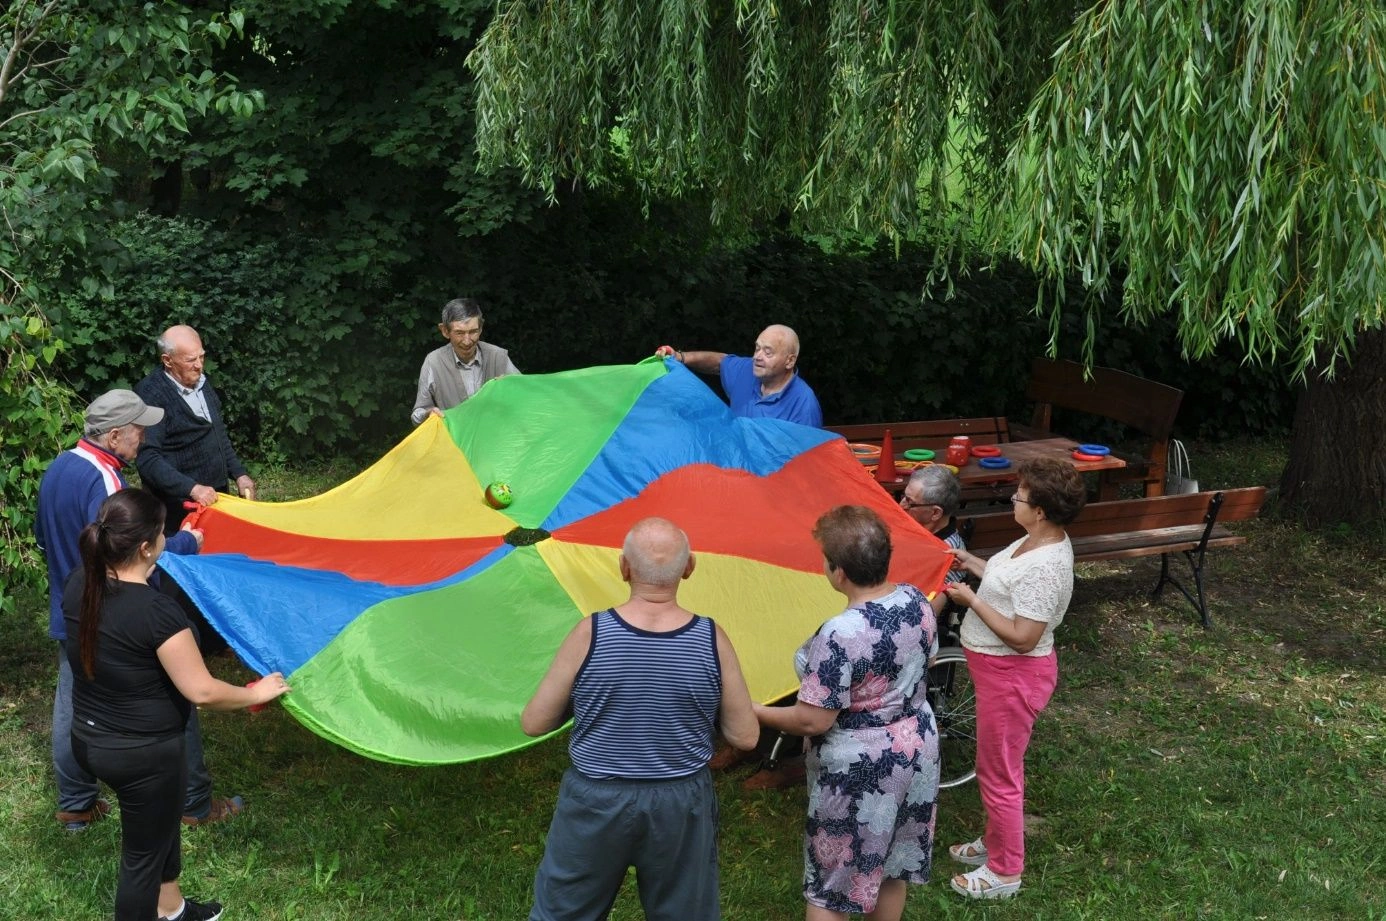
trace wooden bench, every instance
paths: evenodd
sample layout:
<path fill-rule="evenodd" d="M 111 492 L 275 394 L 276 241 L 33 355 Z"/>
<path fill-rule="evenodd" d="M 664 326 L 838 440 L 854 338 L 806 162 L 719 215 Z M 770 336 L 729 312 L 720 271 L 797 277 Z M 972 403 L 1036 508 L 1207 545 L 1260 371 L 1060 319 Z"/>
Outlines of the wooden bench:
<path fill-rule="evenodd" d="M 1031 425 L 1012 425 L 1012 436 L 1017 440 L 1048 437 L 1052 434 L 1051 420 L 1054 407 L 1109 419 L 1140 432 L 1150 440 L 1138 454 L 1117 453 L 1128 465 L 1122 469 L 1101 472 L 1098 484 L 1098 498 L 1102 501 L 1116 500 L 1121 483 L 1132 482 L 1141 483 L 1145 497 L 1163 496 L 1169 441 L 1183 395 L 1179 389 L 1111 368 L 1092 367 L 1090 378 L 1085 377 L 1084 366 L 1076 362 L 1038 358 L 1032 363 L 1032 376 L 1025 395 L 1036 404 Z"/>
<path fill-rule="evenodd" d="M 1247 539 L 1226 529 L 1224 522 L 1247 520 L 1258 516 L 1265 498 L 1266 487 L 1248 487 L 1221 491 L 1091 503 L 1067 527 L 1077 561 L 1109 560 L 1161 554 L 1161 574 L 1150 595 L 1158 598 L 1167 582 L 1179 590 L 1199 612 L 1204 628 L 1210 625 L 1203 583 L 1204 557 L 1209 548 L 1239 545 Z M 1010 511 L 959 513 L 959 527 L 970 552 L 986 559 L 1025 534 Z M 1193 587 L 1186 586 L 1170 570 L 1170 555 L 1182 554 L 1189 567 Z"/>

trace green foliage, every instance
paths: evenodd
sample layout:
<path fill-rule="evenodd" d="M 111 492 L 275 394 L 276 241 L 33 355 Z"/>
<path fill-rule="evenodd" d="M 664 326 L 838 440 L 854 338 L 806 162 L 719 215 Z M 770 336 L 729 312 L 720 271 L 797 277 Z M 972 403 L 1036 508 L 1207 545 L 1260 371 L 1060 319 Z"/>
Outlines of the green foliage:
<path fill-rule="evenodd" d="M 104 153 L 123 146 L 157 158 L 173 155 L 193 123 L 217 109 L 248 112 L 255 104 L 209 68 L 212 48 L 236 32 L 237 26 L 218 13 L 192 11 L 173 3 L 136 5 L 110 0 L 16 0 L 0 9 L 0 261 L 0 544 L 0 609 L 10 606 L 9 587 L 37 581 L 40 571 L 30 523 L 39 476 L 47 463 L 75 433 L 72 395 L 51 372 L 67 344 L 51 330 L 55 291 L 78 289 L 94 294 L 109 287 L 109 264 L 101 252 L 102 226 L 112 207 L 113 176 Z"/>
<path fill-rule="evenodd" d="M 713 218 L 739 227 L 791 216 L 796 229 L 835 234 L 855 231 L 897 237 L 927 232 L 931 240 L 956 242 L 966 225 L 957 213 L 972 207 L 958 180 L 986 178 L 1001 161 L 1004 145 L 996 143 L 1048 72 L 1047 55 L 1067 23 L 1063 4 L 998 4 L 980 0 L 957 2 L 663 2 L 551 3 L 519 0 L 502 3 L 470 59 L 478 81 L 478 141 L 485 166 L 517 166 L 527 181 L 552 192 L 568 176 L 599 186 L 629 175 L 649 195 L 674 197 L 709 188 Z"/>
<path fill-rule="evenodd" d="M 988 255 L 1016 258 L 1055 279 L 1080 278 L 1092 296 L 1081 298 L 1085 358 L 1097 347 L 1098 310 L 1107 295 L 1122 292 L 1121 316 L 1138 326 L 1160 316 L 1173 316 L 1187 354 L 1203 358 L 1231 339 L 1242 353 L 1273 364 L 1288 352 L 1300 373 L 1345 354 L 1358 331 L 1383 325 L 1386 282 L 1386 224 L 1378 205 L 1386 185 L 1386 12 L 1377 1 L 1258 3 L 1128 0 L 1073 4 L 859 0 L 715 3 L 505 0 L 470 58 L 478 80 L 478 138 L 484 166 L 510 166 L 550 194 L 567 179 L 601 186 L 629 176 L 649 198 L 710 189 L 713 217 L 731 224 L 786 219 L 795 229 L 925 240 L 940 254 L 940 267 L 957 271 Z M 1071 299 L 1046 301 L 1053 332 Z"/>
<path fill-rule="evenodd" d="M 131 386 L 159 363 L 154 338 L 171 324 L 186 323 L 198 328 L 208 353 L 208 374 L 223 396 L 232 441 L 250 456 L 265 462 L 328 454 L 351 445 L 381 406 L 381 375 L 407 376 L 388 356 L 410 353 L 407 348 L 361 348 L 361 342 L 381 343 L 372 328 L 391 312 L 387 304 L 372 321 L 366 317 L 363 293 L 348 288 L 360 281 L 351 260 L 344 260 L 323 242 L 292 233 L 270 240 L 218 229 L 204 222 L 143 216 L 115 225 L 112 238 L 123 247 L 111 298 L 90 298 L 74 292 L 61 301 L 62 326 L 71 345 L 63 370 L 79 392 L 91 397 L 112 386 Z"/>
<path fill-rule="evenodd" d="M 663 342 L 744 353 L 771 319 L 796 326 L 804 342 L 803 373 L 819 393 L 829 422 L 1005 413 L 1028 418 L 1023 394 L 1031 360 L 1050 336 L 1047 321 L 1027 310 L 1036 297 L 1033 276 L 1009 264 L 959 280 L 951 298 L 921 295 L 935 258 L 926 248 L 882 246 L 832 254 L 787 236 L 747 248 L 708 246 L 699 240 L 703 227 L 682 225 L 658 209 L 663 233 L 650 233 L 633 202 L 570 200 L 559 220 L 491 233 L 468 248 L 466 259 L 424 267 L 414 279 L 360 269 L 325 241 L 289 233 L 270 241 L 196 221 L 145 216 L 119 224 L 114 236 L 125 249 L 113 277 L 111 300 L 74 293 L 62 300 L 60 331 L 71 345 L 62 364 L 65 375 L 85 398 L 117 385 L 130 386 L 156 364 L 154 337 L 169 324 L 188 321 L 203 333 L 211 377 L 222 392 L 233 439 L 246 455 L 265 462 L 381 452 L 406 432 L 419 360 L 436 343 L 436 311 L 466 277 L 465 291 L 487 304 L 487 338 L 511 350 L 520 368 L 531 373 L 638 360 Z M 1194 364 L 1181 359 L 1170 322 L 1132 331 L 1110 316 L 1100 330 L 1098 361 L 1179 386 L 1187 392 L 1182 420 L 1190 433 L 1282 432 L 1289 417 L 1290 392 L 1276 369 L 1244 368 L 1234 350 Z M 1082 331 L 1065 325 L 1060 339 L 1071 358 Z M 387 299 L 382 293 L 397 281 L 406 293 Z"/>
<path fill-rule="evenodd" d="M 211 191 L 186 205 L 193 214 L 215 217 L 256 213 L 262 229 L 281 226 L 307 232 L 340 248 L 352 258 L 383 268 L 448 256 L 460 236 L 475 237 L 533 213 L 540 197 L 521 189 L 506 172 L 488 176 L 477 173 L 473 134 L 473 88 L 464 57 L 492 4 L 478 0 L 454 0 L 401 7 L 391 3 L 308 0 L 290 4 L 275 1 L 246 3 L 247 40 L 229 45 L 217 62 L 237 74 L 240 84 L 273 102 L 251 119 L 208 126 L 185 165 L 210 170 L 215 180 Z"/>
<path fill-rule="evenodd" d="M 446 299 L 467 292 L 488 304 L 487 334 L 529 372 L 638 359 L 662 341 L 743 352 L 766 321 L 792 322 L 805 338 L 804 368 L 833 421 L 1028 410 L 1018 402 L 1029 361 L 1054 333 L 1032 310 L 1038 285 L 1012 263 L 954 278 L 952 292 L 926 283 L 960 239 L 976 242 L 978 200 L 962 194 L 991 180 L 1009 145 L 997 125 L 1015 123 L 1049 69 L 1045 55 L 1063 16 L 1015 5 L 970 4 L 970 18 L 907 4 L 868 8 L 860 23 L 820 5 L 710 7 L 707 27 L 680 33 L 679 16 L 698 12 L 675 4 L 609 10 L 610 39 L 630 36 L 620 23 L 658 24 L 663 48 L 693 48 L 691 85 L 710 91 L 687 130 L 650 134 L 641 121 L 680 92 L 677 69 L 604 53 L 576 63 L 626 81 L 620 106 L 589 97 L 585 116 L 617 149 L 602 162 L 611 187 L 597 194 L 553 180 L 551 210 L 507 172 L 477 173 L 474 85 L 464 61 L 493 9 L 484 0 L 448 0 L 408 5 L 372 0 L 249 0 L 224 16 L 170 2 L 139 12 L 118 3 L 59 4 L 45 28 L 82 37 L 70 60 L 34 53 L 26 90 L 45 114 L 22 117 L 21 168 L 0 175 L 0 193 L 19 233 L 0 240 L 0 264 L 25 273 L 33 306 L 12 309 L 52 317 L 69 349 L 52 357 L 83 396 L 140 378 L 155 362 L 153 336 L 169 322 L 188 321 L 203 331 L 238 447 L 259 463 L 380 451 L 404 434 L 420 356 L 436 343 L 435 312 Z M 1195 364 L 1179 359 L 1171 320 L 1124 332 L 1115 295 L 1091 321 L 1101 338 L 1095 358 L 1185 387 L 1187 424 L 1217 431 L 1272 430 L 1284 425 L 1287 392 L 1272 368 L 1243 370 L 1237 347 Z M 185 219 L 125 219 L 108 242 L 106 222 L 122 203 L 137 210 L 162 172 Z M 871 245 L 881 228 L 908 231 L 911 212 L 938 232 L 939 247 Z M 1056 326 L 1058 349 L 1073 356 L 1089 328 L 1081 315 Z M 759 227 L 769 217 L 781 228 L 759 243 L 735 242 L 724 223 Z M 732 207 L 778 170 L 785 198 Z M 821 108 L 796 68 L 816 68 L 834 102 Z M 781 144 L 786 131 L 803 140 L 830 123 L 832 143 L 822 149 Z M 657 201 L 662 170 L 677 167 L 683 200 Z M 909 144 L 887 144 L 894 123 L 876 116 L 882 103 L 909 125 Z M 719 93 L 719 76 L 745 72 L 756 82 L 745 94 Z M 785 29 L 802 26 L 833 50 L 809 54 Z M 921 93 L 893 68 L 905 55 L 929 92 Z M 734 48 L 729 23 L 756 32 L 754 47 Z M 869 179 L 884 170 L 897 180 L 890 195 L 877 195 Z M 795 232 L 822 226 L 822 247 L 796 241 Z M 916 184 L 903 179 L 912 155 L 922 164 Z M 33 15 L 32 4 L 11 5 L 3 16 Z M 718 168 L 732 173 L 694 196 Z M 870 143 L 848 144 L 859 121 Z M 535 74 L 553 62 L 527 57 Z M 580 15 L 560 4 L 549 16 Z"/>
<path fill-rule="evenodd" d="M 786 234 L 749 246 L 712 245 L 709 230 L 679 207 L 653 205 L 646 222 L 636 202 L 594 195 L 567 197 L 542 226 L 488 236 L 461 273 L 490 307 L 487 337 L 515 351 L 522 370 L 559 370 L 585 364 L 632 361 L 664 343 L 745 354 L 765 324 L 784 321 L 799 331 L 803 345 L 801 371 L 820 396 L 828 423 L 1005 413 L 1028 420 L 1031 409 L 1023 397 L 1031 360 L 1043 352 L 1050 335 L 1048 319 L 1033 312 L 1039 282 L 1022 267 L 1009 262 L 956 279 L 951 297 L 944 287 L 927 284 L 937 256 L 927 247 L 879 245 L 829 251 Z M 1183 433 L 1284 432 L 1293 403 L 1285 368 L 1250 365 L 1233 343 L 1200 362 L 1182 358 L 1172 319 L 1158 320 L 1139 328 L 1127 327 L 1112 309 L 1099 317 L 1097 361 L 1178 386 L 1186 393 L 1179 424 Z M 1059 327 L 1060 356 L 1077 359 L 1084 332 L 1080 318 L 1069 317 Z"/>
<path fill-rule="evenodd" d="M 1055 275 L 1077 274 L 1099 293 L 1113 284 L 1114 266 L 1125 272 L 1123 313 L 1136 322 L 1174 313 L 1184 348 L 1194 357 L 1209 354 L 1219 342 L 1235 338 L 1249 355 L 1272 359 L 1288 352 L 1301 374 L 1316 364 L 1331 368 L 1361 330 L 1380 328 L 1386 320 L 1386 220 L 1379 205 L 1386 186 L 1386 11 L 1377 0 L 1255 4 L 1133 0 L 1092 5 L 1055 53 L 1054 73 L 1033 100 L 1008 162 L 1014 185 L 996 214 L 1011 250 L 1039 269 Z"/>
<path fill-rule="evenodd" d="M 0 309 L 0 575 L 0 614 L 13 611 L 15 589 L 42 584 L 42 562 L 32 532 L 32 519 L 41 473 L 56 454 L 73 440 L 79 415 L 71 403 L 70 392 L 53 378 L 50 367 L 63 346 L 43 317 L 33 312 L 25 314 Z"/>

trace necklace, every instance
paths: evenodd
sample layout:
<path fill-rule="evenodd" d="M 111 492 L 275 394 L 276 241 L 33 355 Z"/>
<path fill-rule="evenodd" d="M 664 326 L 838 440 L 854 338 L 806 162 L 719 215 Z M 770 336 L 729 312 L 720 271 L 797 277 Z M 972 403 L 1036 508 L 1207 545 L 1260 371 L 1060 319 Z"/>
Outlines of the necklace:
<path fill-rule="evenodd" d="M 1021 554 L 1050 545 L 1060 542 L 1067 536 L 1065 532 L 1061 531 L 1057 534 L 1046 538 L 1035 538 L 1032 534 L 1027 537 L 1019 552 Z"/>

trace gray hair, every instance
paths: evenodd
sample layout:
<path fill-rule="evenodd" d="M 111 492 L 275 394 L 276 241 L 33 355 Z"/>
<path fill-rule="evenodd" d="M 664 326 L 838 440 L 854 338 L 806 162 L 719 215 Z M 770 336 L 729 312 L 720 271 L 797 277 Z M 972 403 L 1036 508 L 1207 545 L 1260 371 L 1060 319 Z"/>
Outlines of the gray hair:
<path fill-rule="evenodd" d="M 687 535 L 671 522 L 662 518 L 653 517 L 641 520 L 630 529 L 623 544 L 622 553 L 630 569 L 632 580 L 663 587 L 676 585 L 683 577 L 691 553 Z"/>
<path fill-rule="evenodd" d="M 449 326 L 453 323 L 470 320 L 474 318 L 484 322 L 481 305 L 477 300 L 463 297 L 450 300 L 443 308 L 441 316 L 441 323 L 445 326 Z"/>
<path fill-rule="evenodd" d="M 943 466 L 936 464 L 916 469 L 911 476 L 909 485 L 914 486 L 918 489 L 921 504 L 940 506 L 944 515 L 950 518 L 957 513 L 961 500 L 961 485 L 956 475 Z"/>

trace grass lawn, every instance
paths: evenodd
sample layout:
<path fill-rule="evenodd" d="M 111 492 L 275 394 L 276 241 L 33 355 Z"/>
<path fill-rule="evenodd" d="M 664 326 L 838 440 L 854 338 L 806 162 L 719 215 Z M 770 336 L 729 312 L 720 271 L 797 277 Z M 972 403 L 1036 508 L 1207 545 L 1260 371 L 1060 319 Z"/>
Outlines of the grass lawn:
<path fill-rule="evenodd" d="M 1023 892 L 1011 902 L 969 905 L 950 892 L 947 844 L 975 837 L 982 817 L 975 784 L 941 794 L 934 883 L 911 889 L 906 918 L 1068 918 L 1386 919 L 1386 548 L 1379 537 L 1312 533 L 1271 516 L 1236 528 L 1251 537 L 1247 546 L 1211 554 L 1207 578 L 1214 627 L 1206 632 L 1177 592 L 1154 604 L 1144 595 L 1158 573 L 1158 558 L 1080 566 L 1073 604 L 1059 635 L 1061 683 L 1030 750 L 1028 864 Z M 273 707 L 261 715 L 204 713 L 203 728 L 217 792 L 245 794 L 250 810 L 229 824 L 184 832 L 185 890 L 225 902 L 227 921 L 519 919 L 528 916 L 528 894 L 567 753 L 561 738 L 514 755 L 474 764 L 420 770 L 372 762 L 327 743 Z M 25 596 L 16 616 L 0 620 L 0 919 L 102 919 L 110 916 L 119 843 L 118 822 L 102 822 L 81 835 L 67 835 L 56 822 L 47 739 L 56 648 L 47 638 L 44 598 Z M 803 790 L 743 792 L 744 768 L 721 775 L 723 915 L 746 920 L 802 918 L 800 851 Z M 1203 488 L 1275 483 L 1278 443 L 1190 446 Z M 263 498 L 292 498 L 321 491 L 354 471 L 331 469 L 302 473 L 261 473 Z M 642 918 L 632 884 L 622 892 L 612 918 Z M 218 657 L 211 668 L 230 682 L 250 677 L 232 658 Z"/>

